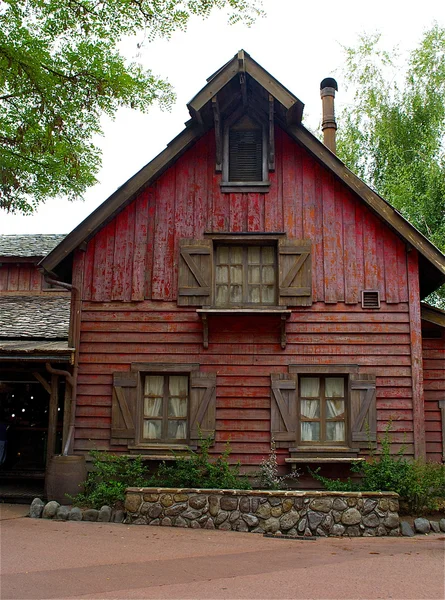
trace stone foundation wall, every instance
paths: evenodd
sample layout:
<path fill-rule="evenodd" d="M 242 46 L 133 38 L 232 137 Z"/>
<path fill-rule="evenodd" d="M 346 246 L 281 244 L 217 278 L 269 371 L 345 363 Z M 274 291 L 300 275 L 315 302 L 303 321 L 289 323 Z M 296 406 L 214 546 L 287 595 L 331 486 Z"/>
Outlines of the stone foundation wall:
<path fill-rule="evenodd" d="M 126 523 L 239 531 L 244 532 L 281 534 L 297 536 L 399 536 L 398 494 L 393 493 L 372 492 L 368 493 L 342 492 L 322 492 L 221 490 L 153 488 L 127 488 L 125 507 L 127 512 Z"/>

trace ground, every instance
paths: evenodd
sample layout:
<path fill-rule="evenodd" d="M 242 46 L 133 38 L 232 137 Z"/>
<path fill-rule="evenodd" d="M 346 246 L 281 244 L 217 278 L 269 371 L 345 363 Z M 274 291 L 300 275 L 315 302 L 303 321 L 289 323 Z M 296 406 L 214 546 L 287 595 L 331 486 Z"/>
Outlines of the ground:
<path fill-rule="evenodd" d="M 3 504 L 0 508 L 1 521 L 1 599 L 191 599 L 370 599 L 417 599 L 441 600 L 445 597 L 444 564 L 445 534 L 433 534 L 411 538 L 374 538 L 298 540 L 269 539 L 259 535 L 230 532 L 78 522 L 58 522 L 25 518 L 28 508 Z"/>

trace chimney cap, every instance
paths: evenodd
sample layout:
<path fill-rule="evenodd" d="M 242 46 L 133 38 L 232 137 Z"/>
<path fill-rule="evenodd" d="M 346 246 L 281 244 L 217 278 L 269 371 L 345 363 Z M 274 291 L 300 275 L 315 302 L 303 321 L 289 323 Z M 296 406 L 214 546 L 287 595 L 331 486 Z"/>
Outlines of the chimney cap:
<path fill-rule="evenodd" d="M 323 79 L 320 85 L 320 90 L 322 90 L 325 88 L 329 87 L 334 88 L 337 92 L 338 90 L 338 85 L 335 79 L 330 77 Z"/>

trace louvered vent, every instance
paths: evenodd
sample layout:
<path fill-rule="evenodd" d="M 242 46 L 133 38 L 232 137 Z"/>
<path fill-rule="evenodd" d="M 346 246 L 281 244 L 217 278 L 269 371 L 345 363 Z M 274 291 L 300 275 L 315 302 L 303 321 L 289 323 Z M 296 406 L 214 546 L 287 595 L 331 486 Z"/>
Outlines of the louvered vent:
<path fill-rule="evenodd" d="M 362 308 L 367 309 L 376 309 L 380 308 L 380 295 L 379 291 L 373 290 L 362 290 Z"/>
<path fill-rule="evenodd" d="M 237 129 L 231 129 L 229 132 L 229 181 L 239 181 L 243 182 L 262 181 L 262 131 L 260 128 L 247 130 Z"/>

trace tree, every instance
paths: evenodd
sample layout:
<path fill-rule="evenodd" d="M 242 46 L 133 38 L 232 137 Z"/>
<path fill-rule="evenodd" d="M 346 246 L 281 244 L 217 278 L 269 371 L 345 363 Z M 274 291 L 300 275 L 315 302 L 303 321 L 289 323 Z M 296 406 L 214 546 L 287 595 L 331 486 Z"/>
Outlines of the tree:
<path fill-rule="evenodd" d="M 346 48 L 345 76 L 347 84 L 355 90 L 353 104 L 344 108 L 339 115 L 338 154 L 345 163 L 397 209 L 441 250 L 445 252 L 445 30 L 436 25 L 425 32 L 419 46 L 410 52 L 407 62 L 404 66 L 397 65 L 397 54 L 379 48 L 380 35 L 362 36 L 357 48 Z M 441 295 L 445 299 L 445 289 Z"/>
<path fill-rule="evenodd" d="M 120 106 L 146 111 L 154 101 L 167 108 L 174 102 L 174 93 L 168 82 L 135 63 L 128 63 L 119 51 L 118 44 L 123 38 L 141 32 L 149 42 L 157 37 L 169 38 L 176 29 L 184 30 L 192 14 L 206 18 L 214 8 L 229 10 L 229 22 L 244 21 L 248 26 L 262 13 L 258 6 L 260 0 L 63 0 L 5 0 L 0 7 L 0 207 L 10 212 L 32 213 L 41 201 L 64 194 L 70 199 L 77 199 L 93 184 L 101 163 L 100 150 L 92 141 L 93 134 L 101 133 L 100 117 L 103 113 L 112 117 Z"/>

